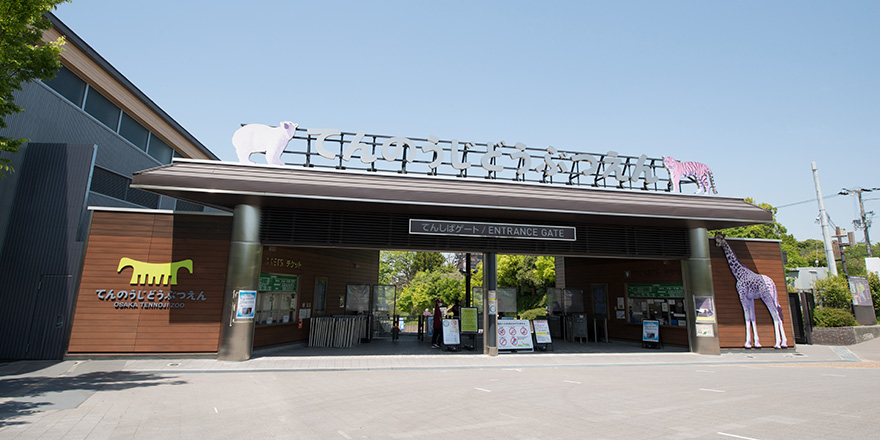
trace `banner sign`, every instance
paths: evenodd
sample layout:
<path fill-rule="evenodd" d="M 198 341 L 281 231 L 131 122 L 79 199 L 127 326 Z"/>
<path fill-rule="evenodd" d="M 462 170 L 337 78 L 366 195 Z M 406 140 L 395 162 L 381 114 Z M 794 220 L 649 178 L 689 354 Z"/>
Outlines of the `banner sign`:
<path fill-rule="evenodd" d="M 533 320 L 532 323 L 533 324 L 536 342 L 540 344 L 548 344 L 552 343 L 548 321 L 546 320 Z"/>
<path fill-rule="evenodd" d="M 576 241 L 576 228 L 568 226 L 555 226 L 493 223 L 463 221 L 426 220 L 420 219 L 410 219 L 409 230 L 410 234 L 500 238 L 569 241 Z"/>
<path fill-rule="evenodd" d="M 477 308 L 461 308 L 461 332 L 467 334 L 474 333 L 478 333 L 478 315 Z"/>
<path fill-rule="evenodd" d="M 659 342 L 659 332 L 660 330 L 659 321 L 655 320 L 642 320 L 642 342 Z"/>
<path fill-rule="evenodd" d="M 512 320 L 499 320 L 497 323 L 497 347 L 499 351 L 504 350 L 533 350 L 532 339 L 530 327 L 528 320 Z"/>
<path fill-rule="evenodd" d="M 684 298 L 685 294 L 683 284 L 676 284 L 627 284 L 627 297 L 652 298 Z"/>
<path fill-rule="evenodd" d="M 443 339 L 443 343 L 446 345 L 458 345 L 461 343 L 460 340 L 459 323 L 458 319 L 442 319 Z"/>

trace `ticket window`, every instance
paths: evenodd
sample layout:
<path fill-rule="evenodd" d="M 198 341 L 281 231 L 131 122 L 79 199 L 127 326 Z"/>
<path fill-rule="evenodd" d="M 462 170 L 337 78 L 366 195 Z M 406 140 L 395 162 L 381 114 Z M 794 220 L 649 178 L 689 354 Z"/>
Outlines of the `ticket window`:
<path fill-rule="evenodd" d="M 296 296 L 296 292 L 259 292 L 257 300 L 257 312 L 255 317 L 257 325 L 264 325 L 283 324 L 291 322 L 295 317 Z"/>
<path fill-rule="evenodd" d="M 659 321 L 660 325 L 671 326 L 679 326 L 683 327 L 687 325 L 686 316 L 683 298 L 651 298 L 629 297 L 627 300 L 627 314 L 629 323 L 638 324 L 645 320 L 655 320 Z"/>

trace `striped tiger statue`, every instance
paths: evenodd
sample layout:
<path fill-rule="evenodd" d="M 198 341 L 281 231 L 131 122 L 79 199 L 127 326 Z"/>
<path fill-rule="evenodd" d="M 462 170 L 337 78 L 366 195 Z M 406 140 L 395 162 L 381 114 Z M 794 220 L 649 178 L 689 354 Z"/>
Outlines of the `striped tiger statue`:
<path fill-rule="evenodd" d="M 713 194 L 717 194 L 713 175 L 710 168 L 705 164 L 697 162 L 680 162 L 669 156 L 663 156 L 664 166 L 669 171 L 672 188 L 672 192 L 680 192 L 680 182 L 682 178 L 695 178 L 698 184 L 698 190 L 695 194 L 708 194 L 710 187 Z"/>

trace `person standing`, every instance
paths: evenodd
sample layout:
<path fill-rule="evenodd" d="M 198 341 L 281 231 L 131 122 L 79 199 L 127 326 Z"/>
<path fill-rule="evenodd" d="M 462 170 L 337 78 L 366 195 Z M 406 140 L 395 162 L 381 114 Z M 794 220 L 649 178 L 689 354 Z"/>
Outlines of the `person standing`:
<path fill-rule="evenodd" d="M 440 307 L 442 303 L 440 299 L 436 299 L 435 302 L 435 307 L 433 313 L 433 325 L 432 344 L 432 348 L 440 348 L 440 342 L 442 339 L 442 313 Z"/>

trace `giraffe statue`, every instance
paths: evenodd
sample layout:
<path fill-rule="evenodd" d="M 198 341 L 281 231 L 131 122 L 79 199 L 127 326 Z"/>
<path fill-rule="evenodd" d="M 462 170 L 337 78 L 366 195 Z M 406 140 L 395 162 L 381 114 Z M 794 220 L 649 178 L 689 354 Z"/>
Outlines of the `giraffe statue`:
<path fill-rule="evenodd" d="M 736 287 L 744 312 L 746 327 L 746 337 L 745 348 L 752 348 L 751 334 L 754 333 L 754 348 L 761 348 L 758 336 L 754 305 L 755 299 L 761 299 L 767 307 L 774 322 L 775 340 L 774 348 L 781 348 L 788 347 L 782 320 L 782 309 L 779 304 L 775 284 L 768 276 L 757 274 L 744 266 L 738 259 L 721 233 L 715 233 L 715 244 L 723 249 L 730 268 L 736 280 Z"/>

